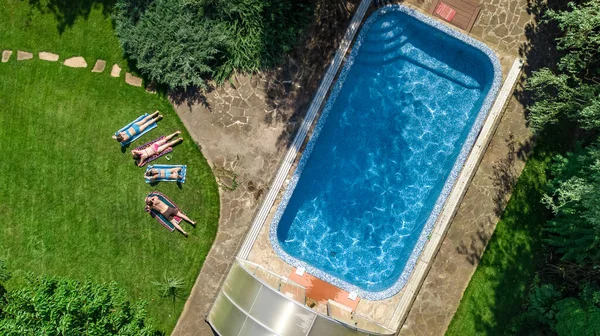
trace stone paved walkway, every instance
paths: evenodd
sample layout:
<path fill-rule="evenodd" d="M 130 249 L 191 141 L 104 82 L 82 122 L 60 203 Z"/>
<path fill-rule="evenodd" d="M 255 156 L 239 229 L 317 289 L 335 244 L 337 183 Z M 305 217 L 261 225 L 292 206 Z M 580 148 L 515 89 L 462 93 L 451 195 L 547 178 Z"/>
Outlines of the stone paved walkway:
<path fill-rule="evenodd" d="M 228 85 L 210 93 L 205 100 L 183 100 L 174 103 L 181 118 L 211 164 L 221 184 L 221 217 L 218 235 L 203 267 L 173 335 L 213 335 L 204 318 L 225 275 L 250 225 L 282 157 L 287 144 L 314 91 L 314 87 L 305 87 L 306 82 L 313 82 L 325 72 L 312 70 L 309 65 L 328 63 L 316 51 L 313 58 L 297 66 L 292 62 L 275 76 L 263 75 L 252 78 L 239 77 L 233 86 Z M 408 335 L 442 335 L 459 303 L 460 298 L 495 227 L 497 219 L 510 195 L 510 187 L 501 181 L 506 179 L 515 180 L 523 167 L 524 157 L 516 152 L 519 147 L 527 147 L 530 136 L 523 117 L 523 108 L 516 99 L 512 98 L 471 185 L 447 235 L 401 332 Z M 482 0 L 482 11 L 472 30 L 472 36 L 485 42 L 499 52 L 504 69 L 511 64 L 525 38 L 523 29 L 529 20 L 526 10 L 526 0 Z M 320 20 L 318 30 L 346 28 L 342 23 Z M 331 38 L 306 43 L 315 50 L 332 44 Z M 408 0 L 408 4 L 427 10 L 431 0 Z M 227 190 L 237 184 L 233 191 Z"/>
<path fill-rule="evenodd" d="M 87 68 L 87 63 L 84 57 L 78 56 L 67 58 L 63 63 L 63 65 L 73 68 Z M 130 73 L 126 73 L 125 82 L 130 85 L 139 87 L 143 87 L 143 79 L 139 77 L 134 76 Z M 39 52 L 37 57 L 41 60 L 55 62 L 59 60 L 60 55 L 49 52 Z M 20 61 L 33 59 L 33 53 L 24 51 L 18 50 L 16 60 Z M 102 73 L 104 70 L 107 62 L 103 60 L 97 60 L 91 72 L 98 73 Z M 13 52 L 12 50 L 3 50 L 1 63 L 7 63 L 10 59 Z M 120 77 L 121 69 L 117 64 L 114 64 L 111 71 L 111 77 Z M 146 91 L 149 93 L 155 93 L 155 91 L 152 87 L 148 87 Z"/>

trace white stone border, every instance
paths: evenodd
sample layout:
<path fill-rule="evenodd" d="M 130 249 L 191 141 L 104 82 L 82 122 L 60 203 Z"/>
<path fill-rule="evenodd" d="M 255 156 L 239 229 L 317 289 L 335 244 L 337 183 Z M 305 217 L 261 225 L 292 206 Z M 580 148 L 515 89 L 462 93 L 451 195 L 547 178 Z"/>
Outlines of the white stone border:
<path fill-rule="evenodd" d="M 501 89 L 484 125 L 458 178 L 455 185 L 450 194 L 427 243 L 413 271 L 412 275 L 406 285 L 400 301 L 388 326 L 399 328 L 406 318 L 430 268 L 432 262 L 438 250 L 467 189 L 492 138 L 505 106 L 521 73 L 523 61 L 518 58 L 514 61 Z"/>
<path fill-rule="evenodd" d="M 328 69 L 310 106 L 306 116 L 283 161 L 260 209 L 238 253 L 237 257 L 243 259 L 247 259 L 252 247 L 258 236 L 281 188 L 303 143 L 312 124 L 326 96 L 358 29 L 360 26 L 372 0 L 362 0 L 336 53 L 333 60 Z"/>

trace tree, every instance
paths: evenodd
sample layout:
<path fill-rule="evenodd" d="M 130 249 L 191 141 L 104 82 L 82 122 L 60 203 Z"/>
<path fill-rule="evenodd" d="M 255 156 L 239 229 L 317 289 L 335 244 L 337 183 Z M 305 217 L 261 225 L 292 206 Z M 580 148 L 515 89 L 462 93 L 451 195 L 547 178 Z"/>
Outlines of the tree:
<path fill-rule="evenodd" d="M 581 5 L 569 4 L 570 11 L 548 11 L 542 23 L 556 22 L 563 35 L 557 38 L 557 49 L 564 52 L 555 71 L 545 68 L 536 72 L 527 80 L 526 89 L 530 94 L 534 103 L 529 109 L 530 115 L 529 120 L 534 129 L 540 130 L 551 124 L 560 124 L 566 121 L 572 121 L 580 125 L 583 129 L 596 131 L 600 129 L 600 1 L 588 1 Z"/>
<path fill-rule="evenodd" d="M 561 336 L 595 336 L 600 334 L 600 308 L 598 305 L 600 302 L 600 291 L 596 288 L 589 286 L 583 286 L 576 297 L 566 296 L 552 284 L 546 284 L 541 286 L 537 285 L 529 292 L 528 303 L 525 313 L 518 317 L 512 331 L 526 330 L 530 332 L 536 330 L 538 335 L 557 334 Z"/>
<path fill-rule="evenodd" d="M 204 18 L 205 14 L 194 6 L 186 6 L 178 0 L 126 0 L 116 2 L 115 9 L 116 32 L 125 51 L 135 63 L 138 69 L 152 81 L 173 87 L 206 86 L 204 79 L 212 74 L 218 58 L 223 55 L 227 47 L 225 28 L 222 23 Z"/>
<path fill-rule="evenodd" d="M 0 334 L 8 336 L 15 335 L 143 335 L 152 335 L 156 334 L 149 325 L 145 323 L 146 312 L 144 308 L 144 303 L 132 304 L 125 297 L 125 293 L 114 284 L 97 284 L 90 281 L 80 282 L 74 280 L 55 277 L 29 275 L 26 283 L 19 289 L 5 293 L 5 302 L 2 308 L 0 318 Z"/>
<path fill-rule="evenodd" d="M 214 79 L 221 82 L 227 79 L 234 71 L 249 73 L 277 64 L 285 53 L 291 50 L 306 23 L 310 13 L 310 8 L 301 1 L 285 0 L 118 0 L 115 7 L 116 32 L 126 53 L 135 62 L 138 69 L 151 80 L 174 88 L 194 86 L 205 87 L 207 79 Z"/>
<path fill-rule="evenodd" d="M 554 212 L 554 218 L 546 223 L 545 230 L 548 234 L 546 242 L 557 249 L 563 260 L 575 261 L 580 264 L 600 264 L 600 145 L 595 145 L 586 149 L 582 149 L 564 156 L 558 156 L 550 171 L 554 177 L 548 184 L 549 191 L 544 197 L 543 202 Z"/>

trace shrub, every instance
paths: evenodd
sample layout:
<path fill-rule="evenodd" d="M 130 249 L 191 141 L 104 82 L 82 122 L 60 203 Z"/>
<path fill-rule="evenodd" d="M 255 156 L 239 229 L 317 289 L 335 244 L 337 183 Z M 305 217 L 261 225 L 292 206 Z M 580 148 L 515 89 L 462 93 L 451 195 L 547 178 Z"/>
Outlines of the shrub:
<path fill-rule="evenodd" d="M 117 34 L 125 51 L 135 63 L 138 69 L 151 80 L 175 88 L 186 88 L 190 86 L 206 87 L 206 79 L 212 78 L 220 82 L 226 80 L 234 72 L 251 73 L 276 64 L 281 61 L 283 55 L 291 50 L 306 23 L 310 13 L 309 6 L 299 1 L 285 0 L 118 0 L 115 6 L 115 16 Z"/>
<path fill-rule="evenodd" d="M 144 303 L 132 304 L 125 297 L 125 293 L 114 284 L 98 284 L 87 281 L 83 283 L 74 280 L 55 277 L 29 275 L 27 281 L 23 287 L 5 294 L 5 300 L 0 318 L 0 334 L 8 336 L 15 335 L 155 335 L 150 326 L 146 325 Z"/>

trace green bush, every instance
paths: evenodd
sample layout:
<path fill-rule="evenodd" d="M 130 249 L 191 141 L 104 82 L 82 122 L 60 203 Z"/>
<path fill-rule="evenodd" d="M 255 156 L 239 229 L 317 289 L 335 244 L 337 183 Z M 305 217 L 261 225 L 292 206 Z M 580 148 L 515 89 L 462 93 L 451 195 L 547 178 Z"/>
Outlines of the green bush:
<path fill-rule="evenodd" d="M 284 54 L 292 49 L 298 38 L 310 15 L 310 6 L 300 1 L 282 0 L 118 0 L 115 7 L 116 32 L 126 53 L 132 59 L 139 70 L 152 81 L 174 88 L 186 88 L 190 86 L 206 87 L 206 79 L 214 79 L 218 82 L 224 81 L 235 72 L 251 73 L 261 69 L 270 67 L 280 62 Z"/>
<path fill-rule="evenodd" d="M 5 293 L 0 312 L 0 334 L 8 336 L 33 335 L 153 335 L 157 334 L 145 321 L 146 312 L 144 308 L 144 303 L 133 304 L 126 300 L 124 291 L 118 289 L 115 284 L 98 284 L 87 281 L 83 283 L 74 280 L 55 277 L 29 275 L 27 283 L 21 288 Z"/>

